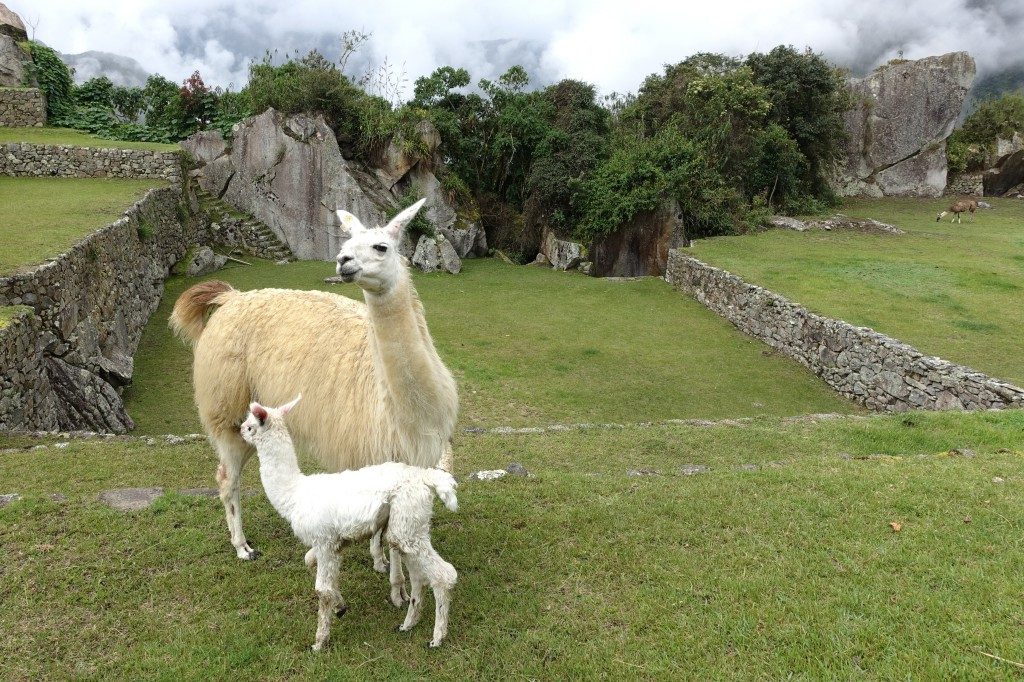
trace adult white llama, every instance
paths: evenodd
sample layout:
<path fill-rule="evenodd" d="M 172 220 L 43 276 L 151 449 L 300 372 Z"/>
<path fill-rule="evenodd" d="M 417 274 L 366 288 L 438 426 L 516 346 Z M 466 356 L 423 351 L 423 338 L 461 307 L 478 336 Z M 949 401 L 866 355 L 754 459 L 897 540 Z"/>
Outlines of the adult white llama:
<path fill-rule="evenodd" d="M 281 404 L 299 393 L 305 396 L 306 406 L 290 417 L 291 433 L 299 449 L 316 456 L 328 469 L 336 471 L 393 461 L 424 467 L 451 468 L 450 441 L 458 414 L 457 384 L 436 351 L 407 268 L 396 248 L 401 232 L 424 204 L 422 199 L 382 227 L 367 228 L 352 214 L 338 210 L 338 217 L 351 234 L 338 256 L 337 273 L 363 289 L 365 304 L 342 296 L 316 291 L 265 289 L 241 292 L 220 281 L 205 281 L 182 293 L 175 305 L 169 323 L 179 336 L 193 343 L 195 400 L 203 426 L 221 459 L 216 475 L 233 545 L 240 560 L 257 556 L 242 530 L 239 484 L 241 470 L 254 451 L 238 433 L 252 399 L 267 404 Z M 377 570 L 384 570 L 379 551 L 374 555 Z"/>

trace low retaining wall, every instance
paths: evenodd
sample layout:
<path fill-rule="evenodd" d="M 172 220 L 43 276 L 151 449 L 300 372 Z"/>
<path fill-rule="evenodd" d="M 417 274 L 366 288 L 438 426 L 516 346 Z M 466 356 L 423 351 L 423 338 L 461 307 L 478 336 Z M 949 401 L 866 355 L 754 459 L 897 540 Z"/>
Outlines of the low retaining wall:
<path fill-rule="evenodd" d="M 708 265 L 677 250 L 671 250 L 665 280 L 734 324 L 742 331 L 759 339 L 805 365 L 840 393 L 872 409 L 883 411 L 973 409 L 1024 407 L 1024 389 L 992 378 L 967 367 L 925 355 L 911 346 L 865 327 L 856 327 L 843 321 L 818 315 L 778 294 L 748 283 L 733 274 Z"/>
<path fill-rule="evenodd" d="M 91 177 L 162 179 L 178 184 L 182 178 L 182 157 L 180 152 L 173 151 L 167 152 L 133 149 L 97 148 L 66 145 L 37 144 L 14 142 L 0 145 L 0 175 L 23 177 L 51 176 L 80 178 Z"/>
<path fill-rule="evenodd" d="M 13 127 L 37 127 L 45 125 L 46 119 L 46 106 L 45 97 L 42 91 L 36 88 L 20 88 L 0 87 L 0 126 Z"/>
<path fill-rule="evenodd" d="M 23 305 L 33 310 L 16 318 L 0 331 L 0 375 L 4 376 L 0 398 L 0 428 L 27 430 L 86 430 L 121 433 L 133 426 L 119 395 L 133 375 L 133 356 L 147 320 L 160 302 L 170 269 L 197 239 L 198 223 L 177 187 L 152 189 L 117 221 L 81 241 L 56 259 L 22 273 L 0 279 L 0 306 Z"/>

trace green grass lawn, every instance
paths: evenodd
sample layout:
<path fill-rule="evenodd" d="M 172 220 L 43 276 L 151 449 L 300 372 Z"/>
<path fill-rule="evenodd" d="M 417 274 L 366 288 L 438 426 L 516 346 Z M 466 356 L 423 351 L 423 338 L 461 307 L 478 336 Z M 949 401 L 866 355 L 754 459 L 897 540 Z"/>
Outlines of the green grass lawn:
<path fill-rule="evenodd" d="M 778 415 L 857 410 L 796 362 L 768 352 L 766 348 L 658 279 L 618 283 L 545 269 L 509 265 L 497 259 L 467 260 L 459 276 L 438 273 L 414 277 L 439 351 L 455 374 L 461 390 L 460 426 L 531 425 L 559 422 L 628 422 L 687 417 L 711 418 L 765 414 Z M 177 295 L 199 280 L 180 278 L 169 280 L 164 299 L 148 325 L 135 358 L 135 379 L 124 397 L 139 433 L 187 433 L 201 430 L 192 400 L 190 349 L 171 336 L 166 321 Z M 281 266 L 266 263 L 228 268 L 214 275 L 244 290 L 261 287 L 326 288 L 361 300 L 361 291 L 353 285 L 341 287 L 322 284 L 324 276 L 333 275 L 333 264 L 307 261 Z"/>
<path fill-rule="evenodd" d="M 655 679 L 980 679 L 1009 678 L 1019 671 L 979 652 L 1024 661 L 1021 511 L 1024 506 L 1024 412 L 995 413 L 906 415 L 789 423 L 766 417 L 741 425 L 649 427 L 524 435 L 460 435 L 456 443 L 456 473 L 522 462 L 536 478 L 461 483 L 458 515 L 436 507 L 434 544 L 460 571 L 448 641 L 440 651 L 427 651 L 433 608 L 410 636 L 392 632 L 403 615 L 387 603 L 387 579 L 373 572 L 365 545 L 347 549 L 341 587 L 352 608 L 334 627 L 328 651 L 309 653 L 315 627 L 315 601 L 298 542 L 265 500 L 251 464 L 244 485 L 258 492 L 244 502 L 247 534 L 264 555 L 254 563 L 239 562 L 229 545 L 219 500 L 168 494 L 148 510 L 124 515 L 97 502 L 97 492 L 116 486 L 162 486 L 171 491 L 213 484 L 214 459 L 206 444 L 144 446 L 141 442 L 75 441 L 65 448 L 0 453 L 0 493 L 19 491 L 25 499 L 0 508 L 0 658 L 6 678 L 331 679 Z M 683 464 L 705 464 L 707 474 L 678 475 Z M 628 468 L 657 469 L 662 475 L 629 477 Z M 50 501 L 51 492 L 67 495 L 67 502 Z"/>
<path fill-rule="evenodd" d="M 60 254 L 82 238 L 114 221 L 148 189 L 166 184 L 158 180 L 36 178 L 0 177 L 0 196 L 16 200 L 0 202 L 0 275 L 8 274 L 22 267 L 37 264 Z"/>
<path fill-rule="evenodd" d="M 67 128 L 43 127 L 0 127 L 0 144 L 11 142 L 24 142 L 38 144 L 57 144 L 120 149 L 139 149 L 159 151 L 177 151 L 181 148 L 176 144 L 126 141 L 103 139 L 86 132 Z"/>
<path fill-rule="evenodd" d="M 779 229 L 751 235 L 700 240 L 690 251 L 694 256 L 793 299 L 815 311 L 889 334 L 922 350 L 1020 384 L 1024 382 L 1024 210 L 1024 200 L 991 199 L 995 209 L 979 211 L 973 220 L 960 225 L 934 221 L 937 213 L 948 206 L 951 199 L 926 199 L 849 200 L 843 211 L 851 216 L 876 218 L 907 230 L 906 236 L 878 235 L 843 231 L 798 233 Z"/>

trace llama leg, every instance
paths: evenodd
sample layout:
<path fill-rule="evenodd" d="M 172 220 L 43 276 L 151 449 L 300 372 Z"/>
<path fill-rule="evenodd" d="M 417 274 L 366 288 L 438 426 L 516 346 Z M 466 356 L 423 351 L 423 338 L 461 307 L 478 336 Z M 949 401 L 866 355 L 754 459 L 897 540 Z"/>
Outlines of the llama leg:
<path fill-rule="evenodd" d="M 259 553 L 248 544 L 242 528 L 240 496 L 240 477 L 242 469 L 250 454 L 248 446 L 239 438 L 219 438 L 215 442 L 220 461 L 216 474 L 219 490 L 219 496 L 224 507 L 232 544 L 239 559 L 246 560 L 255 559 Z"/>
<path fill-rule="evenodd" d="M 332 616 L 336 615 L 340 618 L 347 610 L 347 604 L 338 589 L 338 576 L 340 569 L 340 555 L 327 548 L 319 547 L 316 552 L 316 561 L 317 569 L 315 587 L 318 598 L 318 622 L 315 641 L 312 647 L 313 651 L 321 651 L 329 638 Z"/>
<path fill-rule="evenodd" d="M 402 566 L 402 555 L 396 548 L 390 548 L 390 574 L 391 594 L 390 598 L 395 607 L 400 608 L 408 600 L 409 596 L 405 588 L 405 579 Z"/>
<path fill-rule="evenodd" d="M 316 558 L 316 548 L 312 548 L 308 550 L 304 557 L 304 562 L 310 572 L 314 575 L 316 574 L 317 559 Z"/>
<path fill-rule="evenodd" d="M 375 571 L 382 573 L 388 573 L 388 564 L 385 560 L 381 540 L 383 531 L 379 530 L 371 537 L 370 551 L 373 561 Z"/>
<path fill-rule="evenodd" d="M 448 622 L 451 594 L 457 580 L 457 573 L 454 567 L 443 559 L 433 548 L 428 545 L 425 554 L 421 555 L 422 570 L 431 587 L 435 601 L 435 621 L 432 639 L 428 645 L 432 648 L 439 647 L 448 631 Z"/>
<path fill-rule="evenodd" d="M 409 607 L 404 622 L 398 627 L 398 631 L 405 632 L 413 628 L 419 621 L 421 617 L 424 594 L 424 588 L 427 583 L 421 568 L 420 562 L 414 554 L 402 554 L 408 566 L 411 585 L 411 595 L 409 601 Z"/>
<path fill-rule="evenodd" d="M 453 473 L 454 458 L 452 445 L 450 440 L 444 443 L 440 460 L 437 467 L 448 473 Z"/>

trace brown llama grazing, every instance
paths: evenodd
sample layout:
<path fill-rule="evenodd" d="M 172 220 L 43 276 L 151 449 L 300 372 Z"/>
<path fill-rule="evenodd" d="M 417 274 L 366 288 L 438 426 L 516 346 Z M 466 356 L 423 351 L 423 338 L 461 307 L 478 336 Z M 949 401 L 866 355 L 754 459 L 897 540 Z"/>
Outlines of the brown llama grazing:
<path fill-rule="evenodd" d="M 978 207 L 978 202 L 972 199 L 962 199 L 951 204 L 947 211 L 943 211 L 937 215 L 936 222 L 940 221 L 944 216 L 950 213 L 954 213 L 954 218 L 951 218 L 951 224 L 955 220 L 959 225 L 961 222 L 961 216 L 964 212 L 968 212 L 973 216 Z"/>
<path fill-rule="evenodd" d="M 179 336 L 193 344 L 195 400 L 202 424 L 221 461 L 216 474 L 233 546 L 241 560 L 257 556 L 242 530 L 239 488 L 240 472 L 254 450 L 240 436 L 239 425 L 245 420 L 251 400 L 280 405 L 301 392 L 304 401 L 289 417 L 295 444 L 334 472 L 397 460 L 414 466 L 451 468 L 450 440 L 456 421 L 458 397 L 455 381 L 435 350 L 420 302 L 397 246 L 402 231 L 423 204 L 423 200 L 397 215 L 385 228 L 366 228 L 351 214 L 338 210 L 339 218 L 352 235 L 339 252 L 337 270 L 344 281 L 357 283 L 364 291 L 365 304 L 346 297 L 318 291 L 264 289 L 242 292 L 221 281 L 200 282 L 179 296 L 169 323 Z M 378 537 L 373 546 L 376 569 L 385 570 Z"/>

